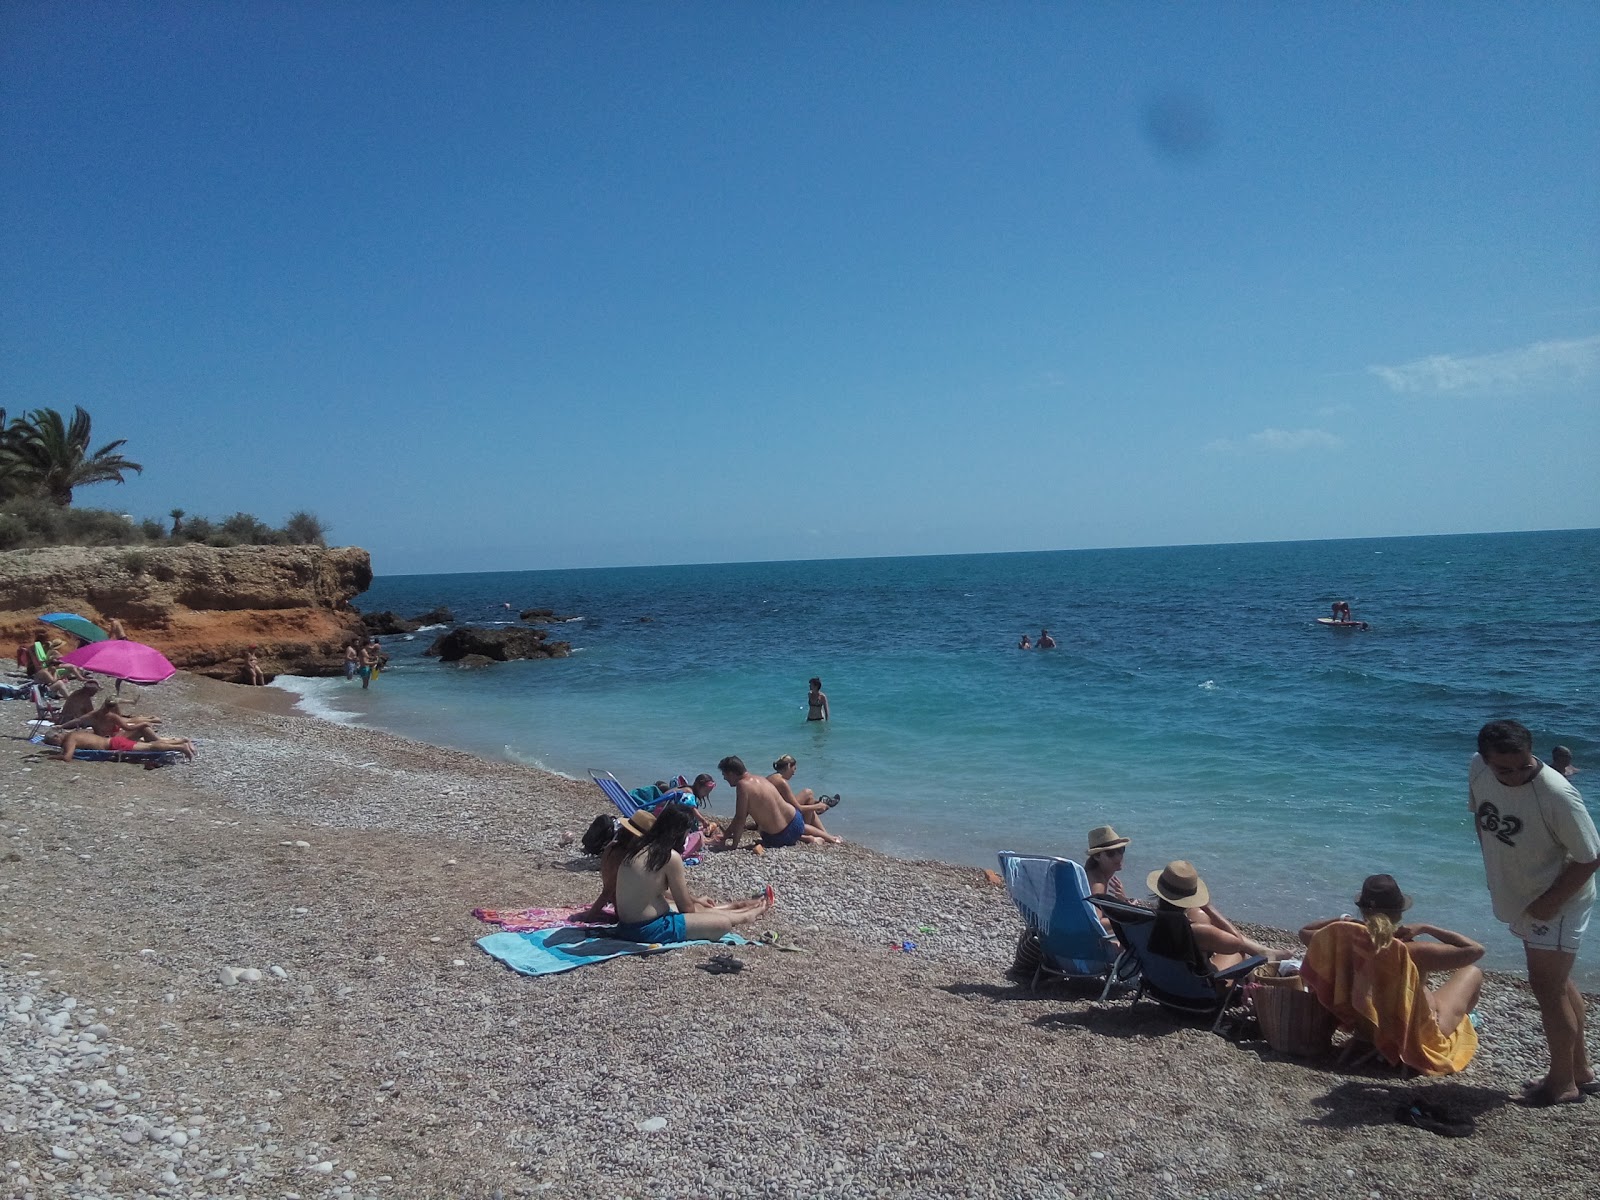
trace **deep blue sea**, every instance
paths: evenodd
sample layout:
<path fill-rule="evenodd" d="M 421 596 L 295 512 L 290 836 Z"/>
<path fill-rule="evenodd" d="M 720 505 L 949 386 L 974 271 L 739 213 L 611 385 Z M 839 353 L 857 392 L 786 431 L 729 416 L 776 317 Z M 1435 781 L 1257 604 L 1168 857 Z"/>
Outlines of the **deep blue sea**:
<path fill-rule="evenodd" d="M 368 692 L 342 680 L 286 680 L 318 714 L 583 777 L 587 768 L 612 770 L 629 785 L 706 770 L 730 752 L 763 771 L 784 752 L 800 760 L 795 785 L 844 794 L 829 828 L 892 853 L 990 866 L 999 848 L 1080 856 L 1088 828 L 1109 822 L 1132 840 L 1125 875 L 1130 887 L 1173 857 L 1193 860 L 1226 913 L 1283 926 L 1346 910 L 1366 873 L 1391 871 L 1417 899 L 1416 917 L 1454 926 L 1486 942 L 1494 965 L 1518 965 L 1520 948 L 1491 918 L 1466 800 L 1466 768 L 1480 724 L 1511 715 L 1533 728 L 1541 758 L 1559 741 L 1599 780 L 1600 530 L 1188 547 L 502 573 L 379 577 L 357 605 L 409 616 L 442 603 L 463 623 L 513 622 L 521 608 L 546 607 L 576 618 L 551 629 L 574 648 L 571 658 L 458 670 L 422 656 L 434 633 L 384 640 L 393 663 Z M 806 680 L 821 675 L 834 719 L 806 723 Z M 1370 630 L 1337 632 L 1315 624 L 1339 598 Z M 1017 639 L 1049 626 L 1060 647 L 1022 653 Z M 1600 927 L 1579 962 L 1587 981 L 1600 980 Z"/>

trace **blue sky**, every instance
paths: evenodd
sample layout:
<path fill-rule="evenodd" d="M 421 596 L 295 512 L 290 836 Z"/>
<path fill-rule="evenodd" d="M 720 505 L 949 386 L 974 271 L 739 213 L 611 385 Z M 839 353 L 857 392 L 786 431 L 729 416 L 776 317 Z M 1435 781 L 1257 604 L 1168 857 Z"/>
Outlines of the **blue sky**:
<path fill-rule="evenodd" d="M 1595 4 L 253 3 L 7 4 L 0 17 L 0 407 L 87 407 L 99 441 L 121 436 L 145 473 L 78 499 L 143 515 L 248 511 L 273 522 L 308 507 L 389 573 L 1264 540 L 1600 525 L 1600 13 Z"/>

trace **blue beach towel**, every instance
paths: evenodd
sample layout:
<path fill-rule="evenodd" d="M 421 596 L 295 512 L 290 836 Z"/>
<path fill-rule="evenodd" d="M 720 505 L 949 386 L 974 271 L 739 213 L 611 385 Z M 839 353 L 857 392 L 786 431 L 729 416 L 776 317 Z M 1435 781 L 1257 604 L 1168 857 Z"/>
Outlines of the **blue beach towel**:
<path fill-rule="evenodd" d="M 549 929 L 527 932 L 497 932 L 478 939 L 477 946 L 518 973 L 533 976 L 562 973 L 581 966 L 627 955 L 657 953 L 685 945 L 709 945 L 705 940 L 673 943 L 642 943 L 609 936 L 614 927 L 559 926 Z M 731 945 L 747 945 L 746 939 L 729 932 L 719 942 Z"/>

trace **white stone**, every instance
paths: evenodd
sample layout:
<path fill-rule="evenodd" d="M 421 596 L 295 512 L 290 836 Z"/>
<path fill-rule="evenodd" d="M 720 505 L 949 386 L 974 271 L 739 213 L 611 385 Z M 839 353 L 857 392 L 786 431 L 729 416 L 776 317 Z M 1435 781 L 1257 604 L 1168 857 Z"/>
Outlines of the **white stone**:
<path fill-rule="evenodd" d="M 276 964 L 271 964 L 268 969 L 269 973 L 279 980 L 287 979 L 287 973 L 283 967 Z"/>
<path fill-rule="evenodd" d="M 73 1161 L 79 1158 L 77 1152 L 64 1147 L 52 1145 L 51 1149 L 51 1153 L 54 1158 L 61 1161 Z"/>
<path fill-rule="evenodd" d="M 296 840 L 294 843 L 294 847 L 298 849 L 310 849 L 310 843 L 303 840 Z"/>
<path fill-rule="evenodd" d="M 331 1161 L 323 1160 L 315 1164 L 311 1169 L 315 1172 L 322 1174 L 331 1174 L 334 1169 L 334 1165 Z"/>
<path fill-rule="evenodd" d="M 660 1132 L 666 1128 L 667 1124 L 666 1118 L 657 1116 L 636 1123 L 636 1128 L 639 1132 L 648 1133 Z"/>
<path fill-rule="evenodd" d="M 262 973 L 259 969 L 253 968 L 245 968 L 239 974 L 239 979 L 244 982 L 252 983 L 256 983 L 261 981 L 263 977 Z"/>
<path fill-rule="evenodd" d="M 224 965 L 219 968 L 218 975 L 220 981 L 224 986 L 231 987 L 237 985 L 242 969 L 230 966 Z"/>

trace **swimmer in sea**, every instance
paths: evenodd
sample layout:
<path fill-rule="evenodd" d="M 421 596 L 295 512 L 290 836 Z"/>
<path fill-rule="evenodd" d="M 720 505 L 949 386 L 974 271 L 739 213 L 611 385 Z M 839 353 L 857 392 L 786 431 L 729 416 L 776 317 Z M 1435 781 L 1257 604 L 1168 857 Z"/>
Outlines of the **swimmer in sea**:
<path fill-rule="evenodd" d="M 1048 629 L 1042 629 L 1037 642 L 1037 648 L 1043 650 L 1056 648 L 1057 644 L 1055 640 L 1049 633 Z"/>
<path fill-rule="evenodd" d="M 1029 650 L 1033 648 L 1028 634 L 1024 633 L 1018 643 L 1017 648 L 1023 650 Z"/>
<path fill-rule="evenodd" d="M 822 692 L 822 680 L 818 677 L 812 677 L 809 682 L 807 721 L 828 721 L 830 716 L 827 696 Z"/>

